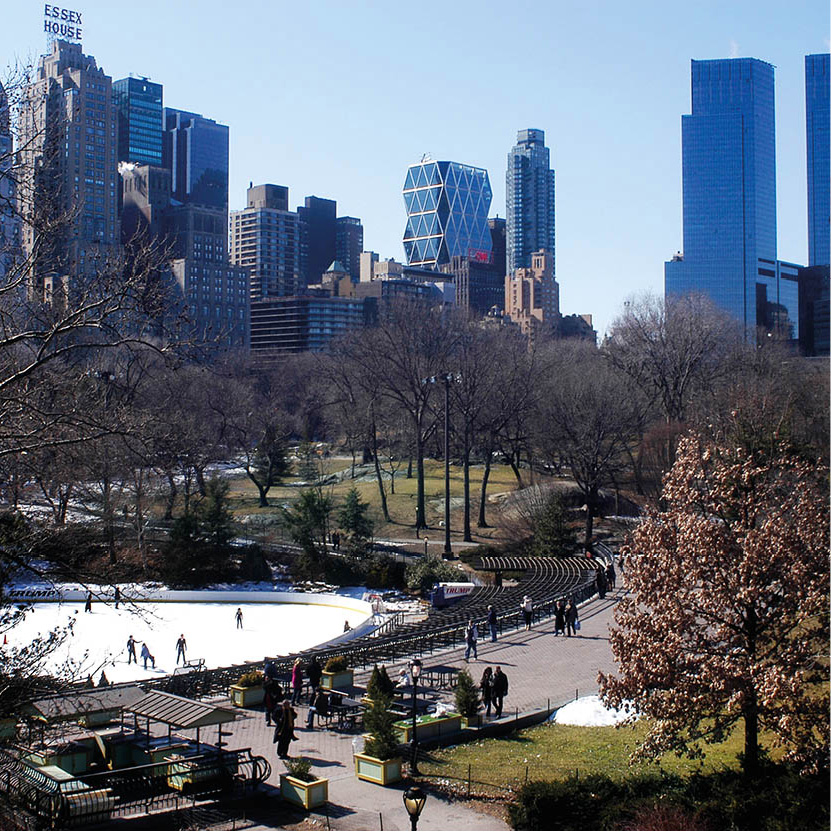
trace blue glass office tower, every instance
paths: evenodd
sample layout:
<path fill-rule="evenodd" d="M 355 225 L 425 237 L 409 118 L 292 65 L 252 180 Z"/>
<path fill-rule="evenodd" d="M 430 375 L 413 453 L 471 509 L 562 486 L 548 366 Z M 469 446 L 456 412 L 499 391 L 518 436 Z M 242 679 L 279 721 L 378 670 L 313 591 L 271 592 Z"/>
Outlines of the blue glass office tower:
<path fill-rule="evenodd" d="M 754 58 L 691 61 L 692 114 L 682 116 L 683 252 L 665 265 L 665 290 L 667 297 L 703 292 L 742 323 L 746 339 L 755 340 L 757 326 L 766 324 L 757 318 L 757 305 L 762 312 L 766 303 L 781 304 L 776 253 L 775 133 L 774 122 L 774 71 L 772 65 Z M 789 311 L 791 321 L 797 321 L 797 310 Z M 757 282 L 766 296 L 765 300 L 757 290 Z"/>
<path fill-rule="evenodd" d="M 435 161 L 429 160 L 408 167 L 403 192 L 408 218 L 404 236 L 404 246 L 408 264 L 434 268 L 450 262 L 451 258 L 458 255 L 482 262 L 492 262 L 492 247 L 488 216 L 492 195 L 487 170 L 447 161 Z"/>
<path fill-rule="evenodd" d="M 826 53 L 805 56 L 807 167 L 809 257 L 809 266 L 828 265 L 831 261 L 829 254 L 829 232 L 831 220 L 829 208 L 829 191 L 831 180 L 829 117 L 829 85 L 831 78 L 829 71 L 830 54 Z"/>
<path fill-rule="evenodd" d="M 229 133 L 228 127 L 194 113 L 164 108 L 164 129 L 163 164 L 172 172 L 172 191 L 174 199 L 182 203 L 228 210 Z"/>
<path fill-rule="evenodd" d="M 118 115 L 118 161 L 161 166 L 163 161 L 162 140 L 163 125 L 162 110 L 163 89 L 161 84 L 154 83 L 145 78 L 129 77 L 112 82 L 113 98 Z"/>
<path fill-rule="evenodd" d="M 507 225 L 506 243 L 507 249 L 507 267 L 509 275 L 518 268 L 531 266 L 531 254 L 545 248 L 553 257 L 555 250 L 555 172 L 550 167 L 550 153 L 544 142 L 544 131 L 537 129 L 526 129 L 518 131 L 516 144 L 508 155 L 506 179 Z"/>

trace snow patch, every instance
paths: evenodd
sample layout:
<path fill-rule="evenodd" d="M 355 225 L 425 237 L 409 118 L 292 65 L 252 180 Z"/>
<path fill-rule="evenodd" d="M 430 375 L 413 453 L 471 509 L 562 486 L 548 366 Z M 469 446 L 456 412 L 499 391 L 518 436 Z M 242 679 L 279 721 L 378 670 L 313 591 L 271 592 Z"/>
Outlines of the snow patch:
<path fill-rule="evenodd" d="M 586 697 L 582 697 L 560 708 L 548 720 L 557 724 L 589 727 L 613 726 L 620 723 L 632 716 L 632 710 L 625 707 L 621 710 L 611 709 L 606 708 L 599 696 L 594 695 Z"/>

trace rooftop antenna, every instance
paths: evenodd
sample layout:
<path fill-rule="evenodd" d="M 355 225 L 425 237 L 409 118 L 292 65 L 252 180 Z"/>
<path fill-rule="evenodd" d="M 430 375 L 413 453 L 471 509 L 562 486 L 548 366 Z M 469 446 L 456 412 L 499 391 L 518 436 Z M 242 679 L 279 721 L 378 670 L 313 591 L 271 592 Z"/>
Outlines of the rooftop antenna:
<path fill-rule="evenodd" d="M 423 154 L 421 160 L 422 163 L 426 162 L 433 161 L 431 153 L 428 151 Z"/>

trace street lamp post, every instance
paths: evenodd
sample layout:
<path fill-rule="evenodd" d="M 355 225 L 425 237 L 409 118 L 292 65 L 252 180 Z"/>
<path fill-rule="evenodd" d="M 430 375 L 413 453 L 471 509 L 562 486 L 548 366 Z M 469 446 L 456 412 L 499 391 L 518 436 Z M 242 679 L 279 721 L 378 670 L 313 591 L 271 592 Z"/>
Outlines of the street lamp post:
<path fill-rule="evenodd" d="M 412 727 L 411 750 L 411 761 L 410 770 L 412 775 L 421 775 L 418 769 L 417 758 L 418 747 L 417 736 L 417 683 L 422 667 L 422 662 L 417 658 L 413 658 L 410 663 L 410 670 L 412 685 Z"/>
<path fill-rule="evenodd" d="M 412 786 L 403 794 L 403 802 L 410 818 L 412 832 L 417 832 L 417 823 L 426 802 L 427 796 L 418 786 Z"/>
<path fill-rule="evenodd" d="M 444 445 L 445 467 L 445 534 L 444 557 L 448 558 L 452 557 L 452 551 L 450 539 L 450 476 L 449 453 L 449 386 L 452 378 L 451 374 L 444 374 L 445 389 L 444 414 Z"/>
<path fill-rule="evenodd" d="M 425 558 L 427 557 L 428 553 L 428 547 L 429 539 L 426 535 L 423 539 L 424 541 L 424 554 Z"/>

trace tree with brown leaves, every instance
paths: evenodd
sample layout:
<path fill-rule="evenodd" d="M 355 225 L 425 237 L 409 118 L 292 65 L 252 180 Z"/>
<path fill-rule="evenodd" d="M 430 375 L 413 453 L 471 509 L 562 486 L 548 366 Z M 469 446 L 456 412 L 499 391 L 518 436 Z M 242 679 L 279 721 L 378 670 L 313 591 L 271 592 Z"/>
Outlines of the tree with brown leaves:
<path fill-rule="evenodd" d="M 711 442 L 691 433 L 680 441 L 676 461 L 664 484 L 664 510 L 649 515 L 633 534 L 627 548 L 626 582 L 631 595 L 619 604 L 611 634 L 612 649 L 620 669 L 620 676 L 598 675 L 605 703 L 615 708 L 630 700 L 636 712 L 655 721 L 639 753 L 648 757 L 671 750 L 701 757 L 702 745 L 724 739 L 739 722 L 744 724 L 743 767 L 750 773 L 759 766 L 761 731 L 807 772 L 828 764 L 828 600 L 829 568 L 828 467 L 823 463 L 811 464 L 782 452 L 775 458 L 761 458 L 734 444 Z"/>

